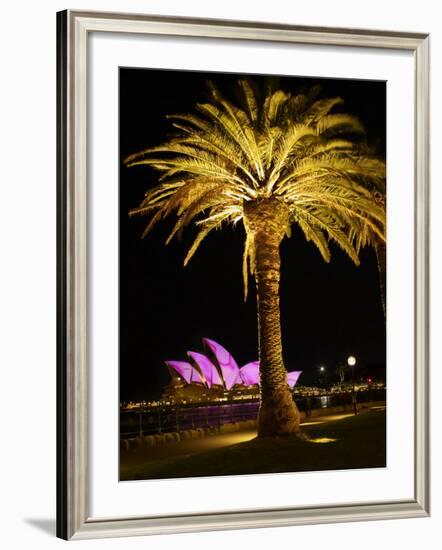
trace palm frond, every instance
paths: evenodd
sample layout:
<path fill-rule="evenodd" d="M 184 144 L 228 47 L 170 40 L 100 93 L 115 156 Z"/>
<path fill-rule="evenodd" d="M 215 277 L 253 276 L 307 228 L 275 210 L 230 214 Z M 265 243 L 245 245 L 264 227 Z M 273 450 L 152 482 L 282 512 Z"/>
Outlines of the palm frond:
<path fill-rule="evenodd" d="M 339 97 L 333 98 L 327 98 L 318 100 L 311 105 L 306 111 L 304 115 L 304 119 L 306 123 L 311 124 L 315 123 L 330 113 L 330 112 L 335 106 L 343 103 L 343 99 Z"/>
<path fill-rule="evenodd" d="M 254 123 L 257 121 L 259 110 L 256 98 L 252 87 L 249 82 L 245 79 L 239 80 L 239 85 L 242 91 L 243 98 L 245 103 L 247 107 L 247 112 L 250 120 Z"/>
<path fill-rule="evenodd" d="M 230 214 L 226 213 L 224 215 L 215 220 L 210 221 L 204 224 L 202 228 L 199 232 L 195 239 L 184 260 L 184 266 L 186 266 L 189 262 L 203 241 L 211 231 L 215 229 L 220 227 L 224 220 L 228 218 Z"/>
<path fill-rule="evenodd" d="M 272 126 L 277 122 L 277 118 L 280 111 L 282 107 L 285 103 L 291 96 L 285 92 L 281 90 L 277 90 L 267 97 L 264 103 L 263 108 L 263 121 L 265 126 Z"/>
<path fill-rule="evenodd" d="M 331 259 L 331 255 L 329 247 L 326 239 L 323 232 L 320 228 L 310 224 L 303 218 L 298 216 L 296 221 L 302 230 L 307 240 L 307 241 L 311 241 L 315 244 L 322 256 L 325 262 L 329 263 Z"/>
<path fill-rule="evenodd" d="M 294 207 L 294 214 L 297 219 L 303 219 L 311 225 L 321 229 L 349 256 L 356 265 L 360 263 L 358 255 L 353 245 L 348 236 L 342 228 L 342 225 L 337 218 L 336 214 L 324 208 L 309 207 L 305 208 Z"/>
<path fill-rule="evenodd" d="M 365 133 L 365 128 L 357 117 L 351 115 L 338 113 L 340 114 L 333 114 L 324 116 L 319 119 L 316 126 L 318 134 L 344 132 L 342 131 L 360 133 Z"/>
<path fill-rule="evenodd" d="M 277 87 L 278 80 L 269 79 L 267 92 L 263 99 L 249 80 L 240 78 L 237 85 L 241 96 L 239 105 L 228 98 L 214 85 L 209 83 L 210 101 L 195 105 L 195 112 L 169 115 L 175 134 L 168 141 L 129 156 L 124 161 L 127 167 L 142 165 L 160 172 L 158 184 L 149 189 L 138 206 L 130 211 L 130 215 L 144 215 L 150 218 L 143 234 L 148 233 L 158 222 L 171 215 L 177 216 L 167 242 L 180 235 L 186 226 L 193 224 L 200 229 L 184 260 L 186 265 L 208 234 L 224 225 L 233 225 L 244 219 L 246 203 L 272 198 L 282 201 L 291 217 L 290 222 L 299 226 L 306 238 L 316 246 L 325 261 L 331 260 L 330 241 L 334 242 L 358 265 L 360 248 L 385 242 L 385 162 L 375 156 L 361 138 L 365 130 L 360 120 L 350 114 L 334 112 L 334 108 L 343 104 L 341 97 L 318 99 L 319 86 L 295 95 Z M 247 297 L 248 274 L 254 268 L 255 243 L 247 228 L 243 259 L 244 292 Z"/>

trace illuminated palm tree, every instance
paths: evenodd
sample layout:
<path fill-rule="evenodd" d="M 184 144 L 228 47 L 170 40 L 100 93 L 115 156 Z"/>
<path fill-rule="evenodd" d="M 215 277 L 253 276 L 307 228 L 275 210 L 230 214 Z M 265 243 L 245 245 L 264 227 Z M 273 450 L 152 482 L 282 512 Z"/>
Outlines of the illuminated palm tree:
<path fill-rule="evenodd" d="M 384 316 L 384 320 L 386 323 L 386 245 L 385 240 L 381 240 L 375 237 L 373 241 L 372 245 L 375 251 L 377 261 L 379 278 L 379 285 L 382 305 L 383 309 Z"/>
<path fill-rule="evenodd" d="M 370 231 L 382 241 L 385 233 L 385 208 L 375 201 L 367 181 L 378 186 L 385 176 L 385 164 L 374 157 L 360 154 L 359 135 L 365 132 L 361 122 L 351 115 L 331 112 L 334 107 L 342 103 L 341 98 L 317 99 L 314 89 L 305 94 L 293 95 L 282 90 L 268 91 L 260 101 L 249 80 L 239 80 L 241 99 L 238 105 L 226 99 L 210 82 L 210 102 L 198 104 L 194 113 L 171 115 L 176 135 L 162 145 L 139 152 L 125 159 L 126 166 L 147 165 L 161 172 L 160 182 L 150 189 L 139 206 L 131 211 L 130 215 L 148 215 L 150 219 L 143 234 L 147 234 L 156 223 L 174 213 L 176 222 L 167 240 L 180 235 L 183 229 L 192 223 L 200 229 L 184 260 L 185 266 L 209 233 L 226 225 L 242 223 L 245 230 L 245 245 L 243 259 L 243 273 L 246 299 L 248 273 L 253 274 L 256 283 L 261 389 L 261 400 L 258 424 L 258 436 L 300 435 L 300 415 L 287 385 L 282 349 L 279 298 L 280 270 L 280 243 L 291 231 L 292 224 L 299 226 L 307 239 L 315 244 L 325 261 L 329 262 L 331 257 L 330 242 L 334 242 L 358 265 L 355 236 L 363 228 Z"/>
<path fill-rule="evenodd" d="M 385 237 L 380 238 L 378 234 L 372 231 L 370 227 L 364 224 L 363 220 L 360 220 L 360 227 L 357 229 L 351 228 L 349 232 L 349 237 L 353 242 L 358 255 L 361 248 L 365 246 L 371 246 L 375 252 L 378 270 L 380 295 L 384 316 L 384 320 L 386 323 L 386 244 Z M 386 207 L 386 195 L 385 180 L 374 182 L 369 181 L 365 183 L 372 194 L 375 201 L 385 209 Z"/>
<path fill-rule="evenodd" d="M 338 365 L 336 369 L 336 374 L 338 375 L 339 383 L 342 385 L 344 383 L 345 375 L 346 370 L 344 365 L 340 364 L 341 365 Z"/>

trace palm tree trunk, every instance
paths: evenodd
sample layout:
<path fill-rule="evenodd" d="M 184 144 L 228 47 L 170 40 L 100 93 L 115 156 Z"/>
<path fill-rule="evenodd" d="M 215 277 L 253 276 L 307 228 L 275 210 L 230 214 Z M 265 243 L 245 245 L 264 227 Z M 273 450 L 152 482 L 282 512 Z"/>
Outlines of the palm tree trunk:
<path fill-rule="evenodd" d="M 384 315 L 384 319 L 386 322 L 386 247 L 385 243 L 380 241 L 381 240 L 376 240 L 374 245 L 377 261 L 379 280 L 379 285 L 382 304 Z"/>
<path fill-rule="evenodd" d="M 255 277 L 257 293 L 261 401 L 258 419 L 258 437 L 274 437 L 300 434 L 300 414 L 288 387 L 286 378 L 287 372 L 283 363 L 279 299 L 280 271 L 280 258 L 279 247 L 288 226 L 288 215 L 283 204 L 273 199 L 265 199 L 257 203 L 252 203 L 245 208 L 245 226 L 253 244 L 252 267 Z"/>

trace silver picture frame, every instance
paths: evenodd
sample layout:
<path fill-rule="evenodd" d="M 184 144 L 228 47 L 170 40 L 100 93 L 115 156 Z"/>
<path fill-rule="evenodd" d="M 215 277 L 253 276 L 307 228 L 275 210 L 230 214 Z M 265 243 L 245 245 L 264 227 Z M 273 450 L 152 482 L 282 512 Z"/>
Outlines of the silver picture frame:
<path fill-rule="evenodd" d="M 57 99 L 58 259 L 57 387 L 58 397 L 57 424 L 58 439 L 57 508 L 57 536 L 66 539 L 77 539 L 280 526 L 428 516 L 430 507 L 429 426 L 429 35 L 423 34 L 351 29 L 308 27 L 256 22 L 151 16 L 147 15 L 74 11 L 69 10 L 57 13 Z M 155 517 L 124 517 L 101 519 L 91 517 L 88 508 L 88 389 L 87 226 L 87 83 L 88 36 L 90 32 L 113 33 L 135 33 L 176 36 L 214 38 L 397 50 L 412 52 L 414 60 L 415 102 L 415 174 L 414 251 L 415 288 L 414 309 L 415 343 L 414 372 L 415 402 L 414 497 L 409 500 L 316 506 L 230 512 L 216 512 Z"/>

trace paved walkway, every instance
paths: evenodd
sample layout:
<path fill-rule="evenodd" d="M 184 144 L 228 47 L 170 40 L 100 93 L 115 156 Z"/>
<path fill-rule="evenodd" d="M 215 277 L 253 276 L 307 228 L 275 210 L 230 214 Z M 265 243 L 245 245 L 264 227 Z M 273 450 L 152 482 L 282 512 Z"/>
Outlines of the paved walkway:
<path fill-rule="evenodd" d="M 141 447 L 127 451 L 122 453 L 120 459 L 122 468 L 140 465 L 150 462 L 178 456 L 194 454 L 243 442 L 253 439 L 256 435 L 256 429 L 230 433 L 220 434 L 209 436 L 199 439 L 187 440 L 155 447 Z M 316 425 L 345 418 L 352 416 L 352 413 L 337 413 L 329 415 L 310 417 L 304 421 L 301 425 L 305 427 Z M 372 408 L 368 408 L 358 413 L 363 414 Z"/>

